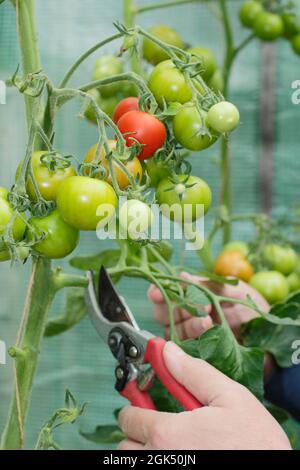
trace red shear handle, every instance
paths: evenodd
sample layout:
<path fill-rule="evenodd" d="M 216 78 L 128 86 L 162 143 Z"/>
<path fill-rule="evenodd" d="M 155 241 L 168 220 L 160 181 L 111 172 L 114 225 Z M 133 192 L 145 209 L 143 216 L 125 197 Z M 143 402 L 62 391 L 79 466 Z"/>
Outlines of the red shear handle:
<path fill-rule="evenodd" d="M 146 409 L 150 409 L 154 410 L 156 409 L 154 404 L 150 396 L 149 396 L 147 392 L 139 390 L 137 382 L 137 380 L 132 380 L 127 383 L 125 387 L 120 393 L 123 397 L 127 398 L 131 403 L 134 406 Z"/>
<path fill-rule="evenodd" d="M 144 357 L 145 361 L 151 365 L 157 376 L 165 387 L 166 387 L 173 396 L 173 397 L 177 399 L 187 411 L 191 411 L 195 409 L 199 408 L 203 406 L 189 391 L 175 380 L 166 367 L 163 357 L 163 351 L 166 341 L 159 337 L 154 337 L 149 340 L 146 349 Z"/>

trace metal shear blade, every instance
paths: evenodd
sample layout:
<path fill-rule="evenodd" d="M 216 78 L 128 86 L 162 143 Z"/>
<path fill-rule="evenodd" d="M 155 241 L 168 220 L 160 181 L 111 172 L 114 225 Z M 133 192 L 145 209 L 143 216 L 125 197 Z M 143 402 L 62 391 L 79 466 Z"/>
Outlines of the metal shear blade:
<path fill-rule="evenodd" d="M 99 285 L 98 300 L 100 309 L 105 318 L 109 321 L 113 323 L 126 322 L 132 325 L 135 329 L 140 330 L 129 308 L 126 304 L 123 298 L 120 297 L 116 291 L 112 282 L 112 281 L 105 268 L 102 266 L 100 270 L 99 281 Z"/>

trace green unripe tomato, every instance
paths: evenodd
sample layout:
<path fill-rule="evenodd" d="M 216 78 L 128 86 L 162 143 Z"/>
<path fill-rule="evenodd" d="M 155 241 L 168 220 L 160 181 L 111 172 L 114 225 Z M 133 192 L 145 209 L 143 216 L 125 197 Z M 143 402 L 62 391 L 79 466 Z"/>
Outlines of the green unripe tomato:
<path fill-rule="evenodd" d="M 179 178 L 179 183 L 175 184 L 168 179 L 164 179 L 159 182 L 156 192 L 156 199 L 163 214 L 167 217 L 178 222 L 189 222 L 197 220 L 203 215 L 198 206 L 203 205 L 204 213 L 205 215 L 211 206 L 212 194 L 209 186 L 205 181 L 195 176 L 190 176 L 186 181 L 186 175 L 181 175 Z M 170 211 L 169 209 L 176 204 L 176 211 Z"/>
<path fill-rule="evenodd" d="M 29 255 L 29 249 L 26 247 L 25 247 L 19 246 L 21 247 L 16 247 L 16 256 L 18 260 L 22 261 L 26 259 Z M 5 248 L 4 248 L 0 250 L 0 262 L 3 262 L 11 260 L 11 256 L 9 250 Z"/>
<path fill-rule="evenodd" d="M 164 162 L 158 162 L 153 158 L 148 160 L 147 159 L 146 168 L 147 174 L 149 175 L 150 179 L 150 186 L 154 188 L 158 185 L 159 181 L 170 176 L 170 172 L 167 166 L 162 163 Z"/>
<path fill-rule="evenodd" d="M 64 180 L 59 189 L 57 197 L 57 207 L 62 217 L 66 223 L 80 230 L 96 230 L 104 227 L 115 214 L 115 210 L 117 205 L 117 196 L 112 186 L 105 181 L 84 176 L 74 176 Z"/>
<path fill-rule="evenodd" d="M 275 271 L 263 271 L 257 273 L 252 277 L 250 281 L 250 285 L 254 288 L 271 304 L 273 304 L 285 300 L 289 293 L 289 285 L 287 280 L 282 273 Z"/>
<path fill-rule="evenodd" d="M 14 216 L 14 211 L 12 206 L 7 200 L 0 196 L 0 236 L 3 235 L 8 225 L 12 220 Z M 12 235 L 15 240 L 19 241 L 23 239 L 26 227 L 25 219 L 23 215 L 17 214 L 13 223 L 12 228 Z"/>
<path fill-rule="evenodd" d="M 239 16 L 242 23 L 245 27 L 252 28 L 253 25 L 256 18 L 259 13 L 263 11 L 263 7 L 261 3 L 258 1 L 254 0 L 251 0 L 244 2 L 241 7 L 239 12 Z"/>
<path fill-rule="evenodd" d="M 182 39 L 178 33 L 173 29 L 165 25 L 157 25 L 149 28 L 149 33 L 156 37 L 158 39 L 168 44 L 176 47 L 184 50 L 184 43 Z M 149 39 L 145 37 L 143 44 L 143 57 L 150 63 L 155 65 L 170 58 L 168 55 L 161 47 L 154 43 Z"/>
<path fill-rule="evenodd" d="M 0 187 L 0 198 L 3 198 L 7 200 L 8 195 L 9 193 L 8 189 L 4 187 Z"/>
<path fill-rule="evenodd" d="M 192 92 L 186 81 L 182 72 L 177 69 L 171 60 L 167 60 L 157 65 L 153 70 L 150 76 L 148 86 L 158 102 L 162 107 L 164 100 L 168 103 L 173 102 L 184 104 L 192 99 Z"/>
<path fill-rule="evenodd" d="M 89 94 L 90 94 L 96 99 L 97 103 L 101 110 L 105 113 L 111 118 L 112 118 L 115 109 L 119 102 L 119 98 L 116 94 L 110 97 L 102 97 L 98 90 L 94 89 L 89 92 Z M 96 114 L 95 114 L 94 110 L 90 104 L 86 109 L 85 113 L 85 117 L 91 122 L 95 124 L 97 124 Z"/>
<path fill-rule="evenodd" d="M 94 69 L 92 76 L 92 80 L 102 80 L 121 73 L 123 72 L 123 63 L 121 59 L 115 56 L 111 55 L 106 55 L 97 60 L 95 64 Z M 110 84 L 101 86 L 100 85 L 99 90 L 103 97 L 110 97 L 118 92 L 120 88 L 120 82 Z"/>
<path fill-rule="evenodd" d="M 69 254 L 76 248 L 79 240 L 79 231 L 75 228 L 67 224 L 62 218 L 57 210 L 55 210 L 48 215 L 43 217 L 32 217 L 29 221 L 29 223 L 33 228 L 38 236 L 44 235 L 44 238 L 33 246 L 33 249 L 40 254 L 51 259 L 58 259 L 66 257 Z M 28 239 L 33 238 L 29 228 L 28 233 Z"/>
<path fill-rule="evenodd" d="M 283 35 L 284 31 L 284 24 L 282 18 L 278 14 L 272 13 L 266 11 L 262 11 L 264 12 L 259 13 L 255 19 L 254 24 L 254 31 L 257 37 L 265 41 L 273 41 Z"/>
<path fill-rule="evenodd" d="M 186 50 L 191 54 L 193 54 L 199 57 L 203 62 L 201 69 L 201 76 L 205 79 L 203 80 L 208 81 L 213 75 L 216 70 L 217 66 L 217 63 L 216 58 L 214 52 L 210 49 L 205 47 L 197 46 Z M 195 57 L 194 61 L 197 61 L 197 58 Z"/>
<path fill-rule="evenodd" d="M 173 130 L 175 137 L 180 144 L 185 148 L 192 151 L 198 151 L 206 149 L 215 143 L 217 139 L 217 136 L 215 132 L 210 130 L 207 124 L 207 114 L 205 111 L 201 111 L 201 116 L 196 108 L 196 106 L 183 106 L 176 115 L 173 121 Z"/>
<path fill-rule="evenodd" d="M 223 247 L 223 248 L 222 252 L 227 251 L 236 251 L 240 252 L 243 256 L 247 257 L 249 253 L 249 246 L 246 242 L 240 241 L 233 241 L 228 243 Z"/>
<path fill-rule="evenodd" d="M 217 132 L 224 133 L 230 132 L 234 130 L 238 125 L 240 121 L 240 116 L 239 111 L 235 105 L 230 102 L 226 101 L 221 101 L 210 108 L 208 112 L 207 118 L 207 122 L 209 126 Z"/>
<path fill-rule="evenodd" d="M 31 162 L 34 177 L 40 193 L 43 198 L 48 201 L 55 201 L 57 196 L 58 189 L 61 183 L 68 177 L 76 175 L 75 169 L 71 164 L 69 167 L 62 169 L 56 169 L 55 171 L 51 171 L 42 163 L 42 156 L 48 152 L 44 151 L 37 151 L 33 152 Z M 29 178 L 26 183 L 26 191 L 32 201 L 36 201 L 37 200 L 33 183 Z M 18 167 L 16 173 L 16 180 L 22 169 L 22 161 Z"/>
<path fill-rule="evenodd" d="M 300 289 L 300 274 L 296 273 L 298 272 L 294 272 L 287 276 L 287 280 L 291 294 L 293 292 L 299 291 Z"/>
<path fill-rule="evenodd" d="M 131 199 L 124 202 L 124 204 L 120 207 L 119 212 L 119 219 L 120 227 L 128 234 L 130 238 L 136 240 L 141 238 L 143 234 L 147 233 L 154 219 L 154 215 L 150 207 L 145 203 L 139 200 L 135 199 Z"/>
<path fill-rule="evenodd" d="M 265 247 L 263 255 L 265 260 L 270 268 L 274 270 L 278 271 L 285 275 L 289 274 L 295 270 L 298 260 L 297 253 L 293 249 L 289 247 L 284 247 L 276 244 L 272 244 Z"/>
<path fill-rule="evenodd" d="M 284 36 L 288 39 L 289 39 L 300 33 L 300 28 L 297 20 L 297 16 L 293 13 L 286 12 L 281 15 L 284 25 Z"/>
<path fill-rule="evenodd" d="M 295 35 L 291 41 L 291 44 L 294 52 L 296 53 L 294 54 L 300 55 L 300 34 Z"/>

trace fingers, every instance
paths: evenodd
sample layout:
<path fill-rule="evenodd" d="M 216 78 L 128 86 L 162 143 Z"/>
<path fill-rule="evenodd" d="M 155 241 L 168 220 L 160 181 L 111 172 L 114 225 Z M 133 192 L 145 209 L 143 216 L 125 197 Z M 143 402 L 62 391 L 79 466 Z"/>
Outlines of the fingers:
<path fill-rule="evenodd" d="M 214 324 L 210 316 L 202 318 L 190 317 L 184 321 L 176 324 L 176 328 L 178 336 L 181 340 L 192 338 L 197 338 L 210 328 Z M 170 339 L 170 327 L 166 327 L 165 333 L 166 339 Z"/>
<path fill-rule="evenodd" d="M 164 358 L 166 365 L 173 377 L 195 396 L 202 404 L 209 406 L 223 406 L 230 405 L 233 399 L 231 391 L 235 385 L 233 381 L 209 364 L 201 359 L 196 359 L 186 354 L 177 346 L 173 342 L 168 342 L 164 349 Z"/>
<path fill-rule="evenodd" d="M 139 443 L 145 444 L 150 439 L 154 429 L 166 418 L 166 413 L 159 412 L 152 410 L 144 409 L 136 407 L 131 406 L 127 406 L 123 408 L 119 414 L 119 423 L 122 430 L 129 439 L 135 441 Z"/>
<path fill-rule="evenodd" d="M 143 448 L 145 447 L 141 444 L 135 441 L 127 439 L 126 439 L 122 441 L 118 444 L 117 450 L 122 451 L 141 450 L 145 449 Z"/>

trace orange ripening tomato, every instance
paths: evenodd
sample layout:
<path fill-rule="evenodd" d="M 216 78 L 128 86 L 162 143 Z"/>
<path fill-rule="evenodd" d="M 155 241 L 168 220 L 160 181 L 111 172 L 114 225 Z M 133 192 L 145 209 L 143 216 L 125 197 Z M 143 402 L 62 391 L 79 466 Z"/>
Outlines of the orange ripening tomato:
<path fill-rule="evenodd" d="M 143 170 L 140 162 L 138 158 L 134 157 L 133 159 L 124 163 L 126 168 L 134 178 L 135 180 L 137 179 L 141 181 L 143 174 Z M 113 167 L 115 172 L 115 176 L 118 183 L 120 189 L 122 190 L 130 185 L 130 181 L 127 175 L 121 167 L 114 160 Z M 109 161 L 105 158 L 106 154 L 104 149 L 102 146 L 99 159 L 102 165 L 108 172 L 106 179 L 108 183 L 112 184 L 111 176 L 109 173 Z M 94 144 L 88 151 L 85 157 L 84 163 L 88 163 L 92 162 L 96 154 L 97 150 L 98 144 Z M 109 145 L 112 150 L 116 148 L 116 140 L 109 140 Z M 89 174 L 88 168 L 86 173 Z"/>
<path fill-rule="evenodd" d="M 240 251 L 232 250 L 233 251 L 228 250 L 221 253 L 218 257 L 215 264 L 215 274 L 226 277 L 235 277 L 246 282 L 249 282 L 254 273 L 253 267 L 251 265 L 244 255 Z"/>

